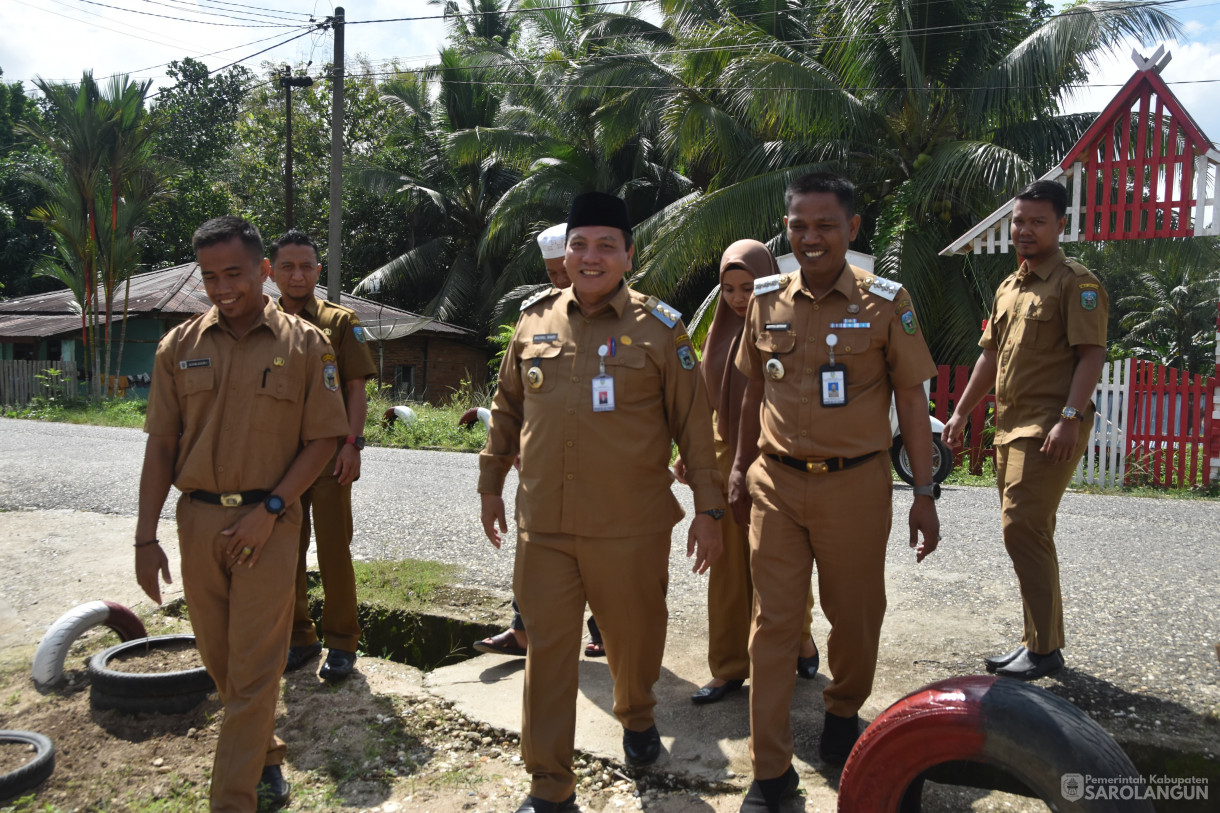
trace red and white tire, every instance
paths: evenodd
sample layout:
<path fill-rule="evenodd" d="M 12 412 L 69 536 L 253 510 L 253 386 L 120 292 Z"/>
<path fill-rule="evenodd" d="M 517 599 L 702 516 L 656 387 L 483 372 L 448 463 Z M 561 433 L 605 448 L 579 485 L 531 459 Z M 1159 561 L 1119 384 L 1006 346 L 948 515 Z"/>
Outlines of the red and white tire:
<path fill-rule="evenodd" d="M 131 610 L 117 603 L 99 600 L 82 604 L 70 610 L 50 625 L 37 648 L 33 659 L 32 674 L 36 687 L 42 689 L 53 687 L 63 679 L 64 665 L 68 651 L 73 643 L 86 631 L 97 626 L 106 626 L 115 632 L 123 642 L 144 637 L 148 635 L 142 622 Z"/>
<path fill-rule="evenodd" d="M 918 791 L 923 773 L 941 764 L 961 761 L 983 763 L 1009 774 L 1056 811 L 1085 813 L 1154 813 L 1148 800 L 1096 798 L 1068 780 L 1073 773 L 1089 777 L 1091 781 L 1139 782 L 1139 772 L 1114 740 L 1099 725 L 1071 703 L 1033 685 L 994 676 L 972 676 L 935 682 L 889 706 L 862 734 L 842 770 L 837 809 L 846 813 L 889 813 L 918 810 Z"/>

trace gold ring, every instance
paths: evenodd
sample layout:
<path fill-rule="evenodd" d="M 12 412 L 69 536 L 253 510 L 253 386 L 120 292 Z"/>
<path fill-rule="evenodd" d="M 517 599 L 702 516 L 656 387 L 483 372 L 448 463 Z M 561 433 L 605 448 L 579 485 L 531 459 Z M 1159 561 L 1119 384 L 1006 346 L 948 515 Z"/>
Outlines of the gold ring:
<path fill-rule="evenodd" d="M 246 557 L 250 556 L 253 552 L 251 547 L 247 546 L 242 549 L 242 555 Z"/>

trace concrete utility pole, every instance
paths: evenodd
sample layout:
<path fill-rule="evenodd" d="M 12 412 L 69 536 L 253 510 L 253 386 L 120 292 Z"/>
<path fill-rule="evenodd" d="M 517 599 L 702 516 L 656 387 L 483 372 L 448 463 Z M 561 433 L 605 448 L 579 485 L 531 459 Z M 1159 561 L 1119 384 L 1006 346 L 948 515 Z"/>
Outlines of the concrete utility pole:
<path fill-rule="evenodd" d="M 312 87 L 313 79 L 307 76 L 293 77 L 290 73 L 290 69 L 286 66 L 283 74 L 280 78 L 280 86 L 284 88 L 286 93 L 286 144 L 285 177 L 286 197 L 285 208 L 285 230 L 292 230 L 294 223 L 293 203 L 294 199 L 293 174 L 292 125 L 292 87 Z"/>
<path fill-rule="evenodd" d="M 340 303 L 341 287 L 341 242 L 342 238 L 341 221 L 342 192 L 343 116 L 344 84 L 345 79 L 344 62 L 344 28 L 345 12 L 343 7 L 336 7 L 332 21 L 334 36 L 334 56 L 332 72 L 332 127 L 329 213 L 328 254 L 328 299 L 335 303 Z"/>

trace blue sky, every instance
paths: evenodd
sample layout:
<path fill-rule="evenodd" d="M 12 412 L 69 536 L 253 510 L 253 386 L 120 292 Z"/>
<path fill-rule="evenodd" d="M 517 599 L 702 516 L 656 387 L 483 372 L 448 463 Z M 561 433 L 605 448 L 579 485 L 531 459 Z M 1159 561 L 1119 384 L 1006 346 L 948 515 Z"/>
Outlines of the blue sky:
<path fill-rule="evenodd" d="M 120 72 L 164 84 L 163 64 L 190 54 L 215 69 L 293 36 L 301 29 L 282 27 L 242 27 L 243 20 L 274 26 L 291 20 L 304 24 L 311 13 L 319 20 L 331 14 L 335 3 L 324 0 L 4 0 L 4 24 L 0 28 L 0 64 L 6 81 L 20 80 L 28 84 L 35 75 L 58 80 L 78 80 L 83 70 L 92 68 L 96 77 Z M 1180 40 L 1164 43 L 1174 57 L 1162 76 L 1213 142 L 1220 141 L 1220 0 L 1186 0 L 1165 6 L 1185 25 Z M 345 31 L 348 56 L 362 54 L 378 65 L 395 57 L 403 67 L 420 67 L 432 58 L 445 35 L 442 21 L 434 20 L 349 25 Z M 1129 55 L 1134 43 L 1128 43 L 1101 61 L 1090 73 L 1090 85 L 1068 100 L 1071 112 L 1100 111 L 1135 69 Z M 439 9 L 421 0 L 343 0 L 348 22 L 435 15 Z M 330 33 L 312 33 L 245 62 L 256 70 L 261 61 L 324 63 L 333 49 Z M 1156 49 L 1156 43 L 1138 48 L 1147 55 Z M 183 22 L 165 17 L 194 17 L 196 22 Z"/>

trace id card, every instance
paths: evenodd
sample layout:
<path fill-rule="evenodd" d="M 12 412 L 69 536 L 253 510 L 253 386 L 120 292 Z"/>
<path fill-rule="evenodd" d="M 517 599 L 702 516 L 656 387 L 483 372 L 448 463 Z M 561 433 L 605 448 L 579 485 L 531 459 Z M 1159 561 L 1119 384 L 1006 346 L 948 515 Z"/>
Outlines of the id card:
<path fill-rule="evenodd" d="M 821 385 L 821 406 L 826 407 L 837 407 L 845 405 L 847 401 L 846 388 L 846 368 L 843 364 L 824 365 L 819 369 Z"/>
<path fill-rule="evenodd" d="M 592 406 L 594 412 L 605 412 L 614 411 L 615 407 L 614 394 L 614 380 L 611 376 L 602 374 L 594 377 L 592 381 Z"/>

